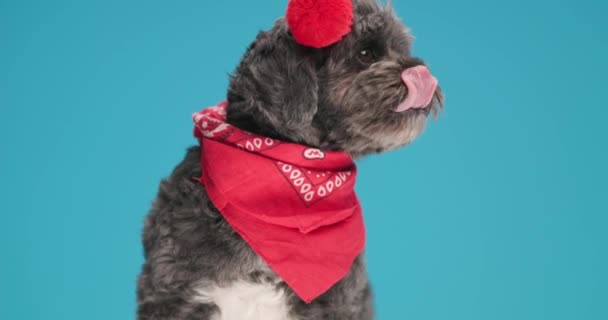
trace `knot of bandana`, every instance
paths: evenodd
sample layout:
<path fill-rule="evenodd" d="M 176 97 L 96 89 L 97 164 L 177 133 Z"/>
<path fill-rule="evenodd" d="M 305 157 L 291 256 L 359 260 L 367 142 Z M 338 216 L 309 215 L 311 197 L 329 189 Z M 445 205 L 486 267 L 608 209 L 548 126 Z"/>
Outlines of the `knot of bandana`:
<path fill-rule="evenodd" d="M 360 204 L 354 191 L 356 167 L 351 157 L 344 152 L 324 151 L 306 146 L 277 140 L 247 132 L 225 122 L 227 102 L 218 105 L 194 114 L 195 134 L 201 144 L 201 160 L 202 176 L 198 179 L 204 186 L 210 199 L 231 226 L 286 284 L 290 286 L 301 299 L 309 303 L 347 275 L 354 260 L 362 252 L 365 241 L 365 232 Z"/>

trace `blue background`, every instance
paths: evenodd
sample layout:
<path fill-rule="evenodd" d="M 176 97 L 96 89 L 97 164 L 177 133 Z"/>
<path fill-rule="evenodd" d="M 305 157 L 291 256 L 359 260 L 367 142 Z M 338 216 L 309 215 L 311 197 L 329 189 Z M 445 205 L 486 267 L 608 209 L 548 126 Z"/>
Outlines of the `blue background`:
<path fill-rule="evenodd" d="M 395 1 L 396 9 L 417 36 L 415 53 L 428 61 L 447 95 L 447 109 L 411 147 L 361 161 L 358 189 L 367 217 L 369 267 L 375 291 L 378 320 L 391 319 L 493 319 L 608 319 L 608 205 L 607 105 L 605 101 L 608 48 L 607 4 L 598 1 L 526 1 L 522 0 Z M 191 136 L 191 113 L 224 98 L 228 76 L 259 29 L 267 28 L 283 13 L 287 1 L 116 1 L 68 1 L 0 0 L 0 215 L 0 319 L 133 319 L 135 310 L 135 281 L 143 259 L 139 232 L 160 180 L 180 161 L 186 147 L 196 142 Z"/>

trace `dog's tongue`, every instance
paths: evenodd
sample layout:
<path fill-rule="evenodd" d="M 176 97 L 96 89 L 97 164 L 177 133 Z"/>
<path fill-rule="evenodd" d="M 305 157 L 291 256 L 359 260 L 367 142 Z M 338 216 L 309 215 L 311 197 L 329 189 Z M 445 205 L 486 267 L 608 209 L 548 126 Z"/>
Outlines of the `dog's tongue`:
<path fill-rule="evenodd" d="M 402 112 L 414 108 L 423 108 L 428 106 L 431 102 L 438 83 L 437 79 L 431 74 L 427 67 L 423 66 L 415 66 L 417 67 L 409 68 L 402 72 L 401 77 L 408 89 L 408 94 L 406 98 L 395 110 L 397 112 Z"/>

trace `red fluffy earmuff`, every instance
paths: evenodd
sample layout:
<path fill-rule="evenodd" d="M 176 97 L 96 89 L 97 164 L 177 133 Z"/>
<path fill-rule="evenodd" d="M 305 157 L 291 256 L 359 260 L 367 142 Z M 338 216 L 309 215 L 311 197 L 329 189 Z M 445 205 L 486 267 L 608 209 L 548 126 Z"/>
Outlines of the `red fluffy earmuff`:
<path fill-rule="evenodd" d="M 290 0 L 288 6 L 286 17 L 288 26 L 297 42 L 302 45 L 317 48 L 325 47 L 340 41 L 347 34 L 351 31 L 354 16 L 352 0 Z"/>

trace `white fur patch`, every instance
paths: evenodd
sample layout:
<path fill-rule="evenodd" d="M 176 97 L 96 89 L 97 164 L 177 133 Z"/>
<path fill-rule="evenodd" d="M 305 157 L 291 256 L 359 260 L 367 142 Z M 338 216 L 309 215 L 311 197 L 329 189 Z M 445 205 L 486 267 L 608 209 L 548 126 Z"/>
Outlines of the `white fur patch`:
<path fill-rule="evenodd" d="M 216 315 L 212 320 L 296 320 L 289 316 L 289 310 L 284 292 L 275 288 L 272 284 L 257 284 L 241 281 L 234 283 L 227 287 L 207 286 L 201 286 L 195 290 L 198 294 L 194 297 L 194 301 L 207 304 L 212 303 L 218 306 L 220 310 L 220 314 Z"/>

